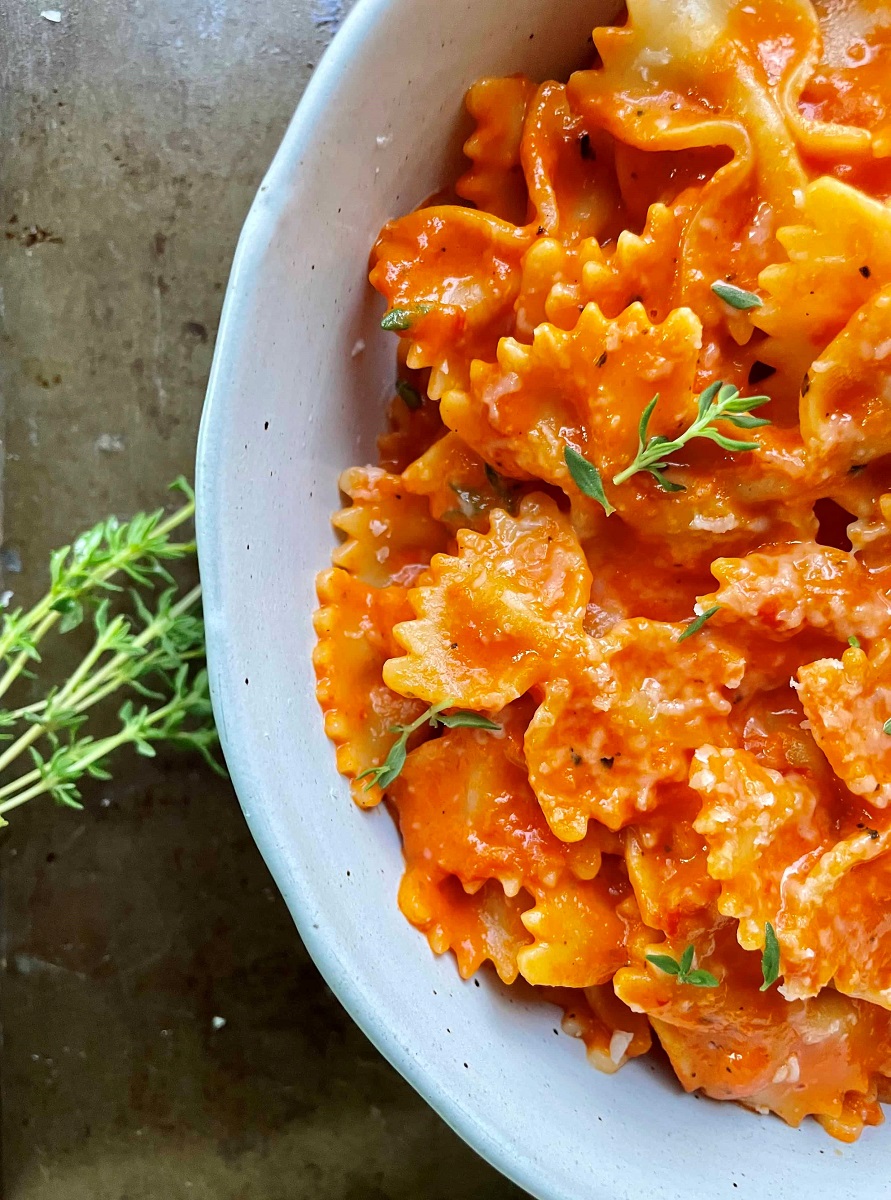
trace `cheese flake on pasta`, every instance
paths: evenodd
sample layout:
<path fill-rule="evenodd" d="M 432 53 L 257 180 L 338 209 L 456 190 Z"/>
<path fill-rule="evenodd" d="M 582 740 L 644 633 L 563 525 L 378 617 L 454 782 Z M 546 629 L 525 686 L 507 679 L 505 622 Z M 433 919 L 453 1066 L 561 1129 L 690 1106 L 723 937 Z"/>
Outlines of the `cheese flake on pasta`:
<path fill-rule="evenodd" d="M 785 872 L 816 848 L 825 845 L 830 835 L 829 815 L 820 805 L 820 797 L 804 778 L 790 773 L 786 775 L 761 765 L 753 754 L 739 748 L 704 746 L 695 753 L 690 773 L 690 786 L 702 796 L 702 808 L 693 826 L 708 842 L 708 872 L 721 886 L 720 913 L 738 919 L 738 940 L 745 950 L 761 950 L 765 944 L 765 923 L 775 921 Z"/>
<path fill-rule="evenodd" d="M 891 936 L 885 902 L 891 882 L 891 830 L 861 821 L 858 828 L 819 856 L 805 862 L 785 881 L 783 905 L 778 915 L 776 929 L 781 947 L 782 993 L 789 1001 L 816 996 L 833 981 L 837 991 L 866 1000 L 885 1009 L 891 1009 Z"/>
<path fill-rule="evenodd" d="M 597 1069 L 606 1074 L 613 1074 L 631 1059 L 647 1053 L 653 1044 L 648 1020 L 641 1014 L 633 1012 L 617 998 L 611 985 L 605 984 L 583 989 L 541 989 L 544 998 L 560 1006 L 564 1011 L 562 1026 L 564 1032 L 584 1042 L 588 1059 Z"/>
<path fill-rule="evenodd" d="M 744 660 L 730 647 L 705 633 L 678 643 L 681 627 L 635 618 L 615 625 L 604 637 L 589 641 L 587 655 L 573 664 L 572 674 L 546 683 L 544 700 L 527 729 L 525 747 L 530 781 L 552 829 L 563 841 L 581 840 L 592 817 L 614 830 L 632 823 L 656 804 L 658 784 L 685 781 L 693 751 L 707 741 L 722 742 L 728 737 L 732 690 L 743 676 Z"/>
<path fill-rule="evenodd" d="M 432 555 L 446 549 L 447 533 L 433 517 L 425 498 L 410 494 L 400 478 L 376 468 L 351 468 L 341 475 L 340 486 L 353 503 L 334 516 L 332 524 L 348 538 L 332 555 L 333 563 L 375 587 L 384 587 L 393 583 L 410 586 L 428 565 Z"/>
<path fill-rule="evenodd" d="M 887 630 L 891 621 L 891 605 L 855 557 L 849 552 L 813 543 L 802 542 L 787 546 L 779 546 L 738 559 L 717 559 L 711 568 L 719 583 L 718 590 L 698 599 L 701 611 L 716 605 L 721 609 L 717 623 L 721 627 L 730 619 L 742 620 L 759 632 L 776 639 L 788 638 L 807 628 L 824 631 L 842 643 L 852 636 L 868 638 L 877 637 Z"/>
<path fill-rule="evenodd" d="M 416 696 L 431 704 L 447 702 L 475 710 L 496 711 L 522 695 L 534 682 L 552 675 L 561 657 L 571 655 L 582 637 L 582 622 L 590 588 L 590 573 L 572 528 L 551 499 L 539 494 L 524 498 L 515 517 L 497 508 L 492 514 L 489 532 L 459 531 L 457 556 L 439 555 L 433 559 L 427 581 L 409 594 L 417 619 L 399 624 L 393 635 L 407 653 L 388 662 L 383 673 L 388 686 L 405 695 Z"/>
<path fill-rule="evenodd" d="M 891 643 L 883 638 L 868 651 L 852 647 L 845 651 L 841 659 L 828 658 L 800 666 L 798 673 L 798 693 L 817 742 L 835 772 L 851 791 L 876 808 L 886 808 L 891 802 L 891 735 L 885 732 L 885 725 L 891 718 Z"/>
<path fill-rule="evenodd" d="M 508 337 L 500 342 L 496 363 L 475 363 L 468 391 L 455 390 L 443 398 L 441 409 L 444 421 L 498 469 L 518 478 L 538 477 L 579 497 L 563 458 L 566 444 L 595 456 L 605 478 L 629 463 L 637 448 L 639 415 L 658 391 L 660 402 L 654 414 L 651 433 L 672 435 L 695 417 L 694 382 L 700 339 L 700 323 L 688 309 L 674 310 L 662 325 L 654 325 L 637 301 L 612 320 L 592 304 L 586 306 L 571 332 L 544 323 L 536 329 L 530 346 Z M 609 493 L 625 518 L 634 519 L 638 491 L 633 485 L 614 492 L 608 484 Z"/>
<path fill-rule="evenodd" d="M 625 830 L 625 861 L 642 919 L 650 928 L 663 930 L 670 937 L 677 935 L 684 924 L 712 906 L 720 892 L 720 886 L 710 875 L 707 868 L 707 845 L 703 836 L 693 825 L 701 805 L 700 797 L 684 784 L 660 788 L 655 809 Z"/>

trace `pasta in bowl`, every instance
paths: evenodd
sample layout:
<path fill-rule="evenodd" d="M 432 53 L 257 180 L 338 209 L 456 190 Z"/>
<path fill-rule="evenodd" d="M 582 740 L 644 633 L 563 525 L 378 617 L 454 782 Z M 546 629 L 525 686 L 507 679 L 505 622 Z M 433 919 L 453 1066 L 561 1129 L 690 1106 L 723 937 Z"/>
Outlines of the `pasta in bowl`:
<path fill-rule="evenodd" d="M 891 1075 L 891 822 L 891 174 L 891 12 L 870 0 L 711 1 L 680 5 L 628 0 L 627 15 L 595 29 L 586 66 L 559 83 L 517 75 L 481 78 L 466 95 L 473 126 L 453 194 L 387 222 L 372 250 L 371 282 L 387 303 L 382 328 L 398 336 L 398 379 L 376 465 L 348 468 L 340 483 L 348 501 L 333 523 L 344 537 L 318 582 L 315 664 L 326 729 L 362 809 L 386 801 L 399 825 L 405 861 L 398 906 L 438 953 L 451 952 L 464 979 L 490 964 L 501 981 L 565 1009 L 564 1029 L 583 1039 L 592 1063 L 610 1074 L 651 1050 L 654 1033 L 683 1088 L 799 1123 L 810 1116 L 844 1143 L 880 1122 Z"/>

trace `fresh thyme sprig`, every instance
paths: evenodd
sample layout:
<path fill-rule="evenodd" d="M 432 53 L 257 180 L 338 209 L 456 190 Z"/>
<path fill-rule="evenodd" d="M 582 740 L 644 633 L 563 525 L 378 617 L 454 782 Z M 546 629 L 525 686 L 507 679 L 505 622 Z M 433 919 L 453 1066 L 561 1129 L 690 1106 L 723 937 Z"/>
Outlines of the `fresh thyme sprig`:
<path fill-rule="evenodd" d="M 711 290 L 722 300 L 733 308 L 738 310 L 745 311 L 761 307 L 763 302 L 757 294 L 722 280 L 716 280 L 711 285 Z"/>
<path fill-rule="evenodd" d="M 766 991 L 776 982 L 779 976 L 780 960 L 780 954 L 779 943 L 774 928 L 770 922 L 765 922 L 765 944 L 762 956 L 762 966 L 763 982 L 759 990 Z"/>
<path fill-rule="evenodd" d="M 420 409 L 423 403 L 423 400 L 418 390 L 405 380 L 397 379 L 395 386 L 397 393 L 407 408 L 413 411 Z"/>
<path fill-rule="evenodd" d="M 564 460 L 574 482 L 583 494 L 597 501 L 603 508 L 607 517 L 617 510 L 606 497 L 601 477 L 597 467 L 572 446 L 566 445 L 564 449 Z"/>
<path fill-rule="evenodd" d="M 171 487 L 185 493 L 186 503 L 166 518 L 163 510 L 138 514 L 123 524 L 113 516 L 98 524 L 67 546 L 53 552 L 50 561 L 50 586 L 45 596 L 27 611 L 17 609 L 4 615 L 0 630 L 0 662 L 6 662 L 6 669 L 0 678 L 0 699 L 27 668 L 29 661 L 40 662 L 39 643 L 57 623 L 63 634 L 79 626 L 84 618 L 84 596 L 122 590 L 113 577 L 123 575 L 136 585 L 147 586 L 157 579 L 173 582 L 163 562 L 185 558 L 195 553 L 195 540 L 173 541 L 170 535 L 194 515 L 194 494 L 188 483 L 180 477 Z"/>
<path fill-rule="evenodd" d="M 511 483 L 491 466 L 485 463 L 485 474 L 489 486 L 489 490 L 469 486 L 461 482 L 451 481 L 449 485 L 457 498 L 458 508 L 444 511 L 440 519 L 459 524 L 466 520 L 473 520 L 495 507 L 500 507 L 512 515 L 516 514 L 520 494 L 519 485 Z"/>
<path fill-rule="evenodd" d="M 634 460 L 627 468 L 613 476 L 613 484 L 619 485 L 640 471 L 650 472 L 664 491 L 675 492 L 685 490 L 683 486 L 667 479 L 663 473 L 670 465 L 666 457 L 696 438 L 707 438 L 731 453 L 758 450 L 758 443 L 739 440 L 724 435 L 715 426 L 715 422 L 725 420 L 739 428 L 750 429 L 770 424 L 768 419 L 751 415 L 751 411 L 768 402 L 771 397 L 764 395 L 741 397 L 736 386 L 717 381 L 702 391 L 698 399 L 697 416 L 688 429 L 673 440 L 657 434 L 648 437 L 648 424 L 659 398 L 658 393 L 643 412 L 639 424 L 639 448 Z"/>
<path fill-rule="evenodd" d="M 380 322 L 381 328 L 386 331 L 404 332 L 410 329 L 418 318 L 430 312 L 431 308 L 429 304 L 420 303 L 409 307 L 395 307 L 387 310 Z"/>
<path fill-rule="evenodd" d="M 11 742 L 0 755 L 0 825 L 3 814 L 44 793 L 63 805 L 79 807 L 79 782 L 88 777 L 108 779 L 107 758 L 119 747 L 131 743 L 140 754 L 151 755 L 160 741 L 198 751 L 215 770 L 222 770 L 212 753 L 217 741 L 203 661 L 205 652 L 199 585 L 182 597 L 163 563 L 194 553 L 194 541 L 174 541 L 169 535 L 194 514 L 194 498 L 188 484 L 177 482 L 187 502 L 168 518 L 162 512 L 140 514 L 123 524 L 113 519 L 100 523 L 74 543 L 52 555 L 49 593 L 30 610 L 11 613 L 0 629 L 8 666 L 0 682 L 2 696 L 23 672 L 28 661 L 40 662 L 39 646 L 56 623 L 64 633 L 83 623 L 89 610 L 95 635 L 91 646 L 67 680 L 41 698 L 12 709 L 0 709 L 0 737 Z M 100 739 L 82 731 L 91 708 L 127 688 L 148 701 L 137 708 L 129 699 L 119 709 L 120 730 Z M 151 608 L 137 589 L 129 591 L 136 618 L 110 613 L 112 594 L 123 591 L 115 576 L 123 576 L 145 590 L 158 580 L 170 582 Z M 31 771 L 14 772 L 24 753 L 34 762 Z"/>
<path fill-rule="evenodd" d="M 69 742 L 56 744 L 49 758 L 30 746 L 34 769 L 0 788 L 0 816 L 42 794 L 48 794 L 60 805 L 81 808 L 78 784 L 87 778 L 106 780 L 112 778 L 105 765 L 111 755 L 122 746 L 131 745 L 143 756 L 152 757 L 156 754 L 154 743 L 161 742 L 181 748 L 197 751 L 218 773 L 225 773 L 212 754 L 216 741 L 206 670 L 200 670 L 190 677 L 188 665 L 184 664 L 169 681 L 170 698 L 153 709 L 146 705 L 137 708 L 132 701 L 126 701 L 117 713 L 122 726 L 117 733 L 97 740 L 90 735 L 72 737 Z"/>
<path fill-rule="evenodd" d="M 512 484 L 492 466 L 486 462 L 485 467 L 485 473 L 487 480 L 502 508 L 512 515 L 516 514 L 518 495 L 517 484 Z"/>
<path fill-rule="evenodd" d="M 695 617 L 677 637 L 676 641 L 681 642 L 699 632 L 708 620 L 716 614 L 720 610 L 720 606 L 713 606 Z"/>
<path fill-rule="evenodd" d="M 697 987 L 713 988 L 719 986 L 719 982 L 715 976 L 706 970 L 702 969 L 691 969 L 694 955 L 694 947 L 691 943 L 685 949 L 679 961 L 667 955 L 658 954 L 646 955 L 646 960 L 665 973 L 675 977 L 679 984 L 687 984 Z"/>
<path fill-rule="evenodd" d="M 383 763 L 358 774 L 356 782 L 367 778 L 366 792 L 376 785 L 385 790 L 401 773 L 407 759 L 407 745 L 410 735 L 427 723 L 434 727 L 442 725 L 448 728 L 466 727 L 497 731 L 501 728 L 497 723 L 478 713 L 462 710 L 447 714 L 442 711 L 453 706 L 453 702 L 448 701 L 431 706 L 409 725 L 398 724 L 391 727 L 391 732 L 399 735 L 391 747 Z"/>

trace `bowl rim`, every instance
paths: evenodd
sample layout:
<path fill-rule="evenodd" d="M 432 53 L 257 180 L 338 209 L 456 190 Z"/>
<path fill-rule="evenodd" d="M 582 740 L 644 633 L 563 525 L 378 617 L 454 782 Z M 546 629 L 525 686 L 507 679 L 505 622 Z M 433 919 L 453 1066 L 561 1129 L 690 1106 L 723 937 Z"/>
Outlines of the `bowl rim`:
<path fill-rule="evenodd" d="M 378 23 L 386 19 L 395 0 L 356 0 L 313 72 L 247 214 L 238 239 L 223 304 L 197 440 L 195 476 L 197 545 L 203 593 L 210 689 L 222 747 L 230 777 L 250 831 L 289 910 L 304 945 L 327 985 L 371 1043 L 466 1144 L 508 1179 L 539 1200 L 573 1200 L 570 1195 L 542 1178 L 542 1172 L 521 1147 L 508 1146 L 478 1114 L 471 1112 L 395 1038 L 378 1011 L 375 999 L 345 965 L 338 944 L 313 921 L 314 903 L 302 879 L 281 864 L 274 828 L 265 818 L 248 741 L 228 735 L 228 689 L 231 667 L 223 600 L 222 541 L 217 520 L 224 479 L 226 413 L 230 348 L 235 344 L 257 277 L 262 255 L 287 207 L 289 185 L 316 125 L 358 47 Z M 590 1191 L 591 1200 L 609 1200 L 600 1183 L 589 1181 L 597 1191 Z"/>
<path fill-rule="evenodd" d="M 317 128 L 364 42 L 377 32 L 403 0 L 357 0 L 312 75 L 252 203 L 240 233 L 227 286 L 199 429 L 196 456 L 196 522 L 199 564 L 204 590 L 204 609 L 210 689 L 222 748 L 246 823 L 289 910 L 303 943 L 326 983 L 367 1038 L 443 1120 L 482 1158 L 537 1200 L 578 1200 L 583 1187 L 586 1200 L 616 1200 L 629 1194 L 614 1175 L 586 1174 L 577 1181 L 554 1177 L 527 1141 L 505 1137 L 503 1128 L 481 1107 L 469 1108 L 408 1041 L 399 1041 L 371 981 L 351 968 L 350 946 L 325 931 L 318 890 L 282 854 L 281 822 L 267 802 L 262 740 L 246 735 L 239 726 L 235 683 L 239 676 L 238 638 L 226 621 L 233 601 L 231 556 L 224 531 L 228 482 L 233 453 L 229 435 L 233 412 L 231 381 L 257 293 L 261 292 L 266 254 L 288 210 L 303 158 L 313 152 Z M 673 1200 L 687 1193 L 669 1180 L 668 1188 L 654 1171 L 651 1195 Z M 839 1200 L 855 1195 L 845 1188 L 833 1192 Z M 849 1174 L 847 1180 L 858 1187 L 856 1176 Z"/>

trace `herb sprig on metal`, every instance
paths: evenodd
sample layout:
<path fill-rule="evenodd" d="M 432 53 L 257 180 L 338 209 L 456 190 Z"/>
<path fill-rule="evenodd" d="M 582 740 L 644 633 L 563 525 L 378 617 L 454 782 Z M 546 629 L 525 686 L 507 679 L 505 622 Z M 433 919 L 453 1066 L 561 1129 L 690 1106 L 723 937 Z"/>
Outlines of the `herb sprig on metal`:
<path fill-rule="evenodd" d="M 407 757 L 407 746 L 410 735 L 427 723 L 434 728 L 439 724 L 448 728 L 475 728 L 492 731 L 499 731 L 501 727 L 495 722 L 481 714 L 465 710 L 447 713 L 442 710 L 453 707 L 453 702 L 449 701 L 436 705 L 432 705 L 411 724 L 398 724 L 391 727 L 391 732 L 398 734 L 383 763 L 359 774 L 356 778 L 357 782 L 367 778 L 366 791 L 377 785 L 384 790 L 389 787 L 402 771 Z"/>
<path fill-rule="evenodd" d="M 695 987 L 712 988 L 719 986 L 719 982 L 715 976 L 706 970 L 702 969 L 692 969 L 694 954 L 694 947 L 691 943 L 685 949 L 679 961 L 667 955 L 659 954 L 646 954 L 646 960 L 668 975 L 674 976 L 679 984 L 688 984 Z"/>
<path fill-rule="evenodd" d="M 10 743 L 0 757 L 0 816 L 44 793 L 63 805 L 80 808 L 78 784 L 87 778 L 108 779 L 107 760 L 118 748 L 130 744 L 142 755 L 152 756 L 159 741 L 198 751 L 217 771 L 223 771 L 212 754 L 217 744 L 208 690 L 199 585 L 181 596 L 165 564 L 194 555 L 195 541 L 172 536 L 194 513 L 194 495 L 182 479 L 175 484 L 187 500 L 174 514 L 142 513 L 123 523 L 111 517 L 51 555 L 49 592 L 32 607 L 7 613 L 0 625 L 0 660 L 5 666 L 0 681 L 0 700 L 41 658 L 41 643 L 54 630 L 63 635 L 90 621 L 94 633 L 92 644 L 66 681 L 18 708 L 0 708 L 0 737 Z M 126 699 L 118 709 L 119 730 L 98 739 L 82 729 L 93 707 L 129 690 L 142 702 Z M 110 612 L 122 590 L 121 580 L 137 585 L 129 591 L 134 615 Z M 166 585 L 151 606 L 143 596 L 159 582 Z M 22 772 L 18 762 L 26 754 L 33 768 Z"/>

